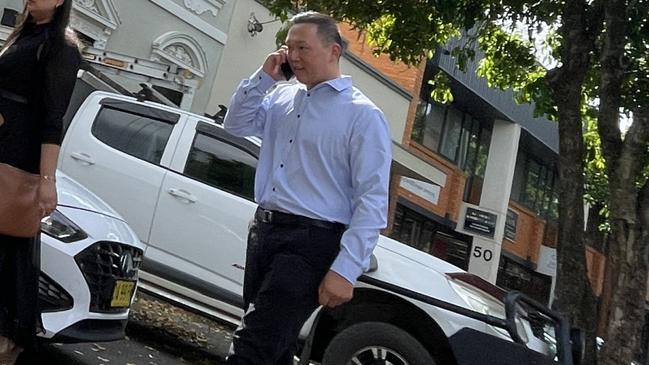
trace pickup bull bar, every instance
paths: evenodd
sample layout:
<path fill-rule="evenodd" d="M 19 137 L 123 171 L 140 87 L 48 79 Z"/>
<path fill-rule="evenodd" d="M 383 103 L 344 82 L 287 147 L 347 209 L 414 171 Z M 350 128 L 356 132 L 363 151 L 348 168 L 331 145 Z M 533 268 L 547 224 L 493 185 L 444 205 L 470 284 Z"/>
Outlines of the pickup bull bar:
<path fill-rule="evenodd" d="M 466 365 L 484 363 L 484 358 L 479 362 L 474 362 L 464 347 L 471 347 L 474 353 L 478 354 L 482 351 L 486 350 L 490 352 L 499 347 L 510 354 L 514 345 L 519 354 L 527 352 L 523 357 L 528 360 L 524 363 L 543 365 L 548 364 L 573 365 L 579 365 L 583 358 L 583 343 L 572 343 L 583 341 L 578 330 L 571 329 L 568 320 L 562 315 L 552 310 L 519 292 L 514 291 L 507 294 L 504 299 L 506 318 L 500 318 L 478 312 L 374 278 L 363 274 L 358 280 L 375 287 L 464 316 L 483 322 L 492 326 L 504 329 L 508 332 L 513 342 L 505 341 L 490 335 L 469 329 L 459 331 L 455 344 L 451 343 L 454 353 L 461 352 L 457 365 Z M 556 331 L 557 353 L 558 362 L 545 355 L 536 352 L 527 348 L 524 341 L 517 331 L 516 322 L 517 309 L 522 303 L 530 309 L 545 316 L 554 322 Z M 307 364 L 310 357 L 316 325 L 323 311 L 319 311 L 302 350 L 300 365 Z M 449 340 L 453 342 L 455 335 Z M 506 362 L 497 362 L 502 365 Z M 478 349 L 481 345 L 483 349 Z M 521 362 L 512 362 L 517 364 Z"/>

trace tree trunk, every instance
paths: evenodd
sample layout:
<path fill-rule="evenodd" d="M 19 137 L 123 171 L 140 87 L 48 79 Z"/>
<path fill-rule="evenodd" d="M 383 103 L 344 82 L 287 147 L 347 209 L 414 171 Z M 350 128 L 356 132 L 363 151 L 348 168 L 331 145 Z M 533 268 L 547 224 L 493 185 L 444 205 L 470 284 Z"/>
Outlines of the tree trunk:
<path fill-rule="evenodd" d="M 638 348 L 644 316 L 647 276 L 646 243 L 641 240 L 641 228 L 635 218 L 615 217 L 611 222 L 611 247 L 608 262 L 614 275 L 613 280 L 615 290 L 611 299 L 609 314 L 608 332 L 605 345 L 600 357 L 602 365 L 630 364 Z M 614 195 L 623 201 L 630 202 L 635 206 L 636 198 L 636 192 L 620 191 Z"/>
<path fill-rule="evenodd" d="M 560 154 L 559 159 L 559 242 L 557 246 L 557 283 L 555 291 L 554 307 L 571 318 L 573 325 L 583 329 L 587 336 L 586 364 L 594 364 L 596 360 L 596 350 L 595 343 L 596 323 L 593 319 L 597 313 L 596 300 L 587 275 L 583 226 L 584 228 L 584 167 L 583 163 L 584 147 L 582 131 L 582 120 L 580 115 L 581 97 L 581 84 L 573 85 L 571 78 L 562 78 L 570 83 L 557 88 L 554 95 L 559 115 Z"/>
<path fill-rule="evenodd" d="M 610 210 L 611 236 L 608 261 L 611 269 L 614 290 L 610 306 L 610 315 L 605 345 L 600 355 L 600 361 L 602 365 L 630 364 L 640 351 L 641 330 L 644 323 L 648 271 L 649 267 L 646 225 L 641 224 L 647 220 L 647 185 L 640 191 L 636 186 L 646 162 L 649 134 L 649 113 L 639 109 L 634 115 L 634 122 L 627 134 L 617 160 L 606 161 L 614 166 L 611 170 L 609 206 Z"/>
<path fill-rule="evenodd" d="M 559 242 L 557 248 L 557 282 L 555 293 L 554 307 L 572 319 L 572 324 L 585 330 L 587 335 L 586 364 L 596 364 L 595 332 L 597 324 L 593 320 L 597 315 L 596 301 L 587 275 L 586 266 L 585 247 L 583 239 L 584 215 L 584 145 L 581 113 L 582 99 L 582 88 L 586 74 L 591 65 L 595 39 L 601 28 L 601 2 L 595 0 L 590 7 L 585 1 L 568 1 L 564 4 L 562 25 L 559 31 L 563 39 L 561 59 L 563 66 L 548 73 L 547 79 L 557 109 L 559 122 Z"/>
<path fill-rule="evenodd" d="M 636 186 L 639 180 L 646 161 L 649 133 L 649 116 L 645 108 L 638 108 L 634 114 L 634 122 L 623 139 L 619 126 L 622 86 L 627 76 L 624 62 L 625 48 L 628 43 L 628 31 L 627 27 L 628 15 L 626 0 L 612 0 L 607 2 L 605 14 L 606 28 L 601 56 L 600 105 L 598 116 L 598 128 L 604 157 L 607 162 L 607 170 L 609 181 L 609 220 L 611 228 L 607 263 L 613 290 L 608 313 L 608 328 L 604 347 L 600 355 L 600 364 L 605 365 L 629 364 L 639 355 L 641 332 L 644 321 L 647 275 L 647 245 L 643 239 L 640 212 L 639 190 Z"/>
<path fill-rule="evenodd" d="M 593 319 L 597 314 L 596 300 L 587 275 L 586 267 L 585 246 L 583 240 L 583 229 L 579 228 L 584 226 L 583 208 L 584 202 L 583 151 L 583 141 L 579 109 L 569 105 L 568 102 L 559 107 L 560 151 L 559 176 L 560 205 L 559 212 L 559 243 L 557 247 L 558 263 L 554 307 L 570 317 L 574 325 L 583 329 L 587 335 L 587 364 L 594 364 L 596 356 L 595 341 L 596 323 Z M 579 101 L 580 95 L 576 94 L 573 100 Z"/>
<path fill-rule="evenodd" d="M 603 338 L 605 337 L 609 327 L 608 326 L 610 315 L 611 302 L 613 294 L 615 291 L 614 284 L 614 280 L 616 276 L 611 267 L 610 263 L 606 261 L 605 269 L 600 303 L 598 311 L 598 320 L 597 335 Z M 610 243 L 607 241 L 611 239 L 610 235 L 607 235 L 606 239 L 607 243 L 604 252 L 604 256 L 608 258 L 609 256 L 609 251 Z"/>

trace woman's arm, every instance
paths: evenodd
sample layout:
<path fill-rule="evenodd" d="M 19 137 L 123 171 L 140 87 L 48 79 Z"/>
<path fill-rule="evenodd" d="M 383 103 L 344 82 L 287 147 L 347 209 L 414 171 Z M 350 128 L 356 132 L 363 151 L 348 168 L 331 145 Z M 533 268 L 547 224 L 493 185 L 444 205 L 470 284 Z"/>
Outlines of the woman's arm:
<path fill-rule="evenodd" d="M 40 172 L 41 178 L 39 192 L 39 202 L 42 213 L 43 216 L 47 216 L 55 209 L 57 204 L 56 181 L 55 175 L 60 146 L 55 144 L 42 144 L 41 147 Z"/>
<path fill-rule="evenodd" d="M 56 181 L 55 176 L 63 129 L 62 118 L 66 111 L 72 94 L 80 61 L 80 55 L 77 49 L 71 46 L 66 46 L 48 53 L 44 81 L 41 128 L 41 148 L 40 171 L 41 179 L 39 193 L 39 203 L 43 216 L 50 214 L 56 207 L 57 203 Z"/>

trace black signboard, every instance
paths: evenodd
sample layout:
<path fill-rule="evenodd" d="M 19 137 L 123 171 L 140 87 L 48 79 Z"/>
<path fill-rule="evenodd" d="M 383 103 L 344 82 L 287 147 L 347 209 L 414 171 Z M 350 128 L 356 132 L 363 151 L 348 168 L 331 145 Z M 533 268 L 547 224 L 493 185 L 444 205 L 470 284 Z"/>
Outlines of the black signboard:
<path fill-rule="evenodd" d="M 504 234 L 505 238 L 515 242 L 516 236 L 518 214 L 510 209 L 508 210 L 506 218 Z"/>
<path fill-rule="evenodd" d="M 469 207 L 467 206 L 463 230 L 468 233 L 474 233 L 481 236 L 493 239 L 495 235 L 495 231 L 497 220 L 497 215 L 492 213 Z"/>

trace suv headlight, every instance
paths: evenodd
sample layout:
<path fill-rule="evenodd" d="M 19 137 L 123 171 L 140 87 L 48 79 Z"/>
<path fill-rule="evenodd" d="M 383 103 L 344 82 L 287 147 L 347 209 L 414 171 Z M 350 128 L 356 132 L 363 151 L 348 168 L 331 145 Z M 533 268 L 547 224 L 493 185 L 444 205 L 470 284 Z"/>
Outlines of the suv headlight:
<path fill-rule="evenodd" d="M 452 277 L 449 281 L 450 285 L 454 290 L 468 305 L 472 309 L 480 313 L 504 319 L 506 318 L 506 313 L 504 303 L 486 292 L 472 285 Z M 515 320 L 517 331 L 520 336 L 526 344 L 529 340 L 525 327 L 521 319 L 521 314 L 518 313 Z M 509 338 L 511 338 L 507 330 L 498 327 L 492 326 L 495 331 Z"/>
<path fill-rule="evenodd" d="M 54 210 L 51 214 L 45 217 L 41 221 L 41 231 L 46 234 L 66 243 L 70 243 L 82 240 L 88 237 L 86 233 L 72 221 L 57 210 Z"/>

